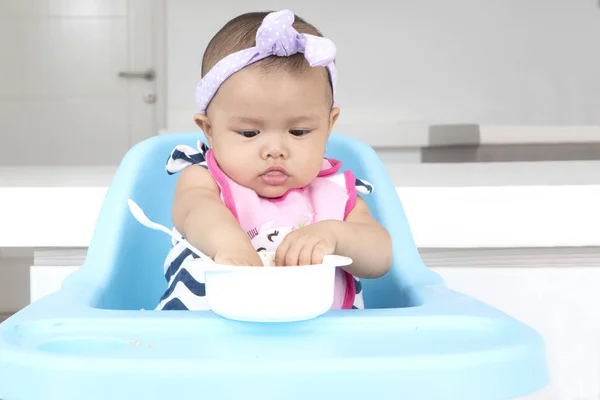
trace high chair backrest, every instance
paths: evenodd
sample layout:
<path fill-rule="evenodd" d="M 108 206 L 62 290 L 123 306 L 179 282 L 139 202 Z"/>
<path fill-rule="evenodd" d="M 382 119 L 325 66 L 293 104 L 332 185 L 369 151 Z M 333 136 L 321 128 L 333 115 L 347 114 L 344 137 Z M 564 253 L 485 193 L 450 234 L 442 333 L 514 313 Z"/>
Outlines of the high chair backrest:
<path fill-rule="evenodd" d="M 171 228 L 171 208 L 174 189 L 178 175 L 168 175 L 165 169 L 166 161 L 175 145 L 185 144 L 195 147 L 198 140 L 205 140 L 201 132 L 161 135 L 145 140 L 132 148 L 124 158 L 110 186 L 100 213 L 84 266 L 74 277 L 71 283 L 85 283 L 94 292 L 91 296 L 92 306 L 111 309 L 149 309 L 155 306 L 166 287 L 163 271 L 163 262 L 171 246 L 170 238 L 163 233 L 151 230 L 138 223 L 129 212 L 127 199 L 132 198 L 145 211 L 149 218 Z M 394 186 L 376 153 L 368 146 L 354 139 L 332 133 L 328 144 L 327 156 L 341 160 L 344 168 L 353 170 L 356 176 L 372 183 L 375 188 L 374 193 L 364 197 L 374 217 L 387 228 L 392 236 L 394 245 L 394 264 L 392 270 L 384 277 L 372 280 L 363 280 L 366 308 L 402 307 L 418 304 L 418 299 L 411 294 L 418 285 L 441 283 L 440 277 L 423 266 Z"/>

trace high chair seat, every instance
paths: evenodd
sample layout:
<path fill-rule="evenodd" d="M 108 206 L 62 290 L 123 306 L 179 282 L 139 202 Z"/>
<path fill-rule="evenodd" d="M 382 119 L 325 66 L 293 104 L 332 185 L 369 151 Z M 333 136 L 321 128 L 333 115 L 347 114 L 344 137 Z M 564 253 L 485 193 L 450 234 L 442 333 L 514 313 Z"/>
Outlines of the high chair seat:
<path fill-rule="evenodd" d="M 364 198 L 375 218 L 387 228 L 393 238 L 393 268 L 380 279 L 362 280 L 366 309 L 331 311 L 318 318 L 304 322 L 264 324 L 229 321 L 209 311 L 143 311 L 154 309 L 166 287 L 162 264 L 171 244 L 168 236 L 141 226 L 130 214 L 126 200 L 133 197 L 153 220 L 171 227 L 171 207 L 176 178 L 165 173 L 165 161 L 176 144 L 194 145 L 204 136 L 196 132 L 156 136 L 133 147 L 124 158 L 107 193 L 84 265 L 66 279 L 61 290 L 26 307 L 0 325 L 0 400 L 161 399 L 236 399 L 241 398 L 280 399 L 419 399 L 494 400 L 518 398 L 543 388 L 548 382 L 545 348 L 541 337 L 528 326 L 483 303 L 448 288 L 440 277 L 422 263 L 395 188 L 376 153 L 367 145 L 336 133 L 329 139 L 327 156 L 341 160 L 344 168 L 374 184 L 375 192 Z"/>

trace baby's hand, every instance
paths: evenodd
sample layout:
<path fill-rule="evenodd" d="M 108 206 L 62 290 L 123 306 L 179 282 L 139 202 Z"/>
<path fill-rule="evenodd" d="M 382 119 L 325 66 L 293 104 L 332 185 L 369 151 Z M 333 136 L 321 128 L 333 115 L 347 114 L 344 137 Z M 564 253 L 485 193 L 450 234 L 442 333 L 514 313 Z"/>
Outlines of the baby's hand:
<path fill-rule="evenodd" d="M 263 263 L 257 252 L 253 250 L 239 250 L 231 249 L 233 250 L 221 251 L 217 252 L 214 257 L 214 261 L 218 264 L 224 265 L 243 266 L 263 266 Z"/>
<path fill-rule="evenodd" d="M 322 221 L 317 223 L 298 229 L 287 234 L 282 242 L 278 247 L 275 256 L 275 266 L 292 266 L 318 264 L 322 262 L 324 256 L 335 253 L 337 239 L 331 221 Z"/>

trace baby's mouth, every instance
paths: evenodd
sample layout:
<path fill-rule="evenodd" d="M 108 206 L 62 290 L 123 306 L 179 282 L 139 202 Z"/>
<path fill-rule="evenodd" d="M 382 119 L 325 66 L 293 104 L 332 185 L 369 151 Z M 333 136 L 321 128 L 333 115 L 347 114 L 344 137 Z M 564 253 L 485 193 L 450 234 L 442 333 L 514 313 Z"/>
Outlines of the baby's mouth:
<path fill-rule="evenodd" d="M 278 168 L 269 168 L 261 175 L 261 179 L 268 185 L 277 186 L 282 185 L 286 183 L 289 177 L 286 171 L 282 168 Z"/>

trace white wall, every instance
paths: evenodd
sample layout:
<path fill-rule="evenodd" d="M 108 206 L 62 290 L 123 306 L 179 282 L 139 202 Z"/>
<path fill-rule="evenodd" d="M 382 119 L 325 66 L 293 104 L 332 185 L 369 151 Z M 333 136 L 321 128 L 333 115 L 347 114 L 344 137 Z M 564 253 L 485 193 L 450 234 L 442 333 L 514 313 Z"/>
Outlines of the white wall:
<path fill-rule="evenodd" d="M 211 2 L 190 0 L 5 0 L 0 1 L 0 47 L 3 57 L 0 63 L 0 164 L 117 164 L 131 144 L 157 131 L 153 127 L 154 105 L 143 103 L 142 96 L 152 89 L 154 83 L 118 79 L 118 71 L 158 68 L 159 87 L 165 87 L 165 93 L 159 93 L 156 114 L 162 116 L 164 105 L 168 119 L 161 129 L 195 129 L 191 119 L 195 111 L 194 88 L 199 78 L 202 53 L 213 34 L 230 18 L 245 11 L 289 8 L 311 21 L 338 44 L 339 98 L 343 111 L 337 130 L 382 145 L 425 145 L 428 123 L 535 124 L 600 125 L 600 51 L 600 8 L 596 0 L 488 0 L 367 1 L 265 0 Z M 152 5 L 164 1 L 164 20 L 151 23 Z M 166 55 L 153 48 L 161 48 L 164 27 Z M 166 59 L 166 72 L 162 71 L 160 61 Z"/>
<path fill-rule="evenodd" d="M 309 0 L 233 1 L 213 3 L 190 0 L 167 0 L 168 128 L 193 128 L 191 117 L 195 111 L 194 90 L 199 77 L 202 53 L 213 34 L 230 18 L 244 11 L 288 8 L 314 24 L 338 45 L 339 99 L 343 108 L 340 124 L 364 132 L 373 127 L 389 136 L 398 135 L 398 122 L 471 122 L 488 124 L 591 125 L 600 122 L 600 7 L 595 0 L 504 0 L 484 1 L 470 0 L 386 1 L 382 0 L 341 2 Z"/>
<path fill-rule="evenodd" d="M 153 20 L 155 0 L 0 0 L 0 165 L 47 165 L 118 164 L 131 145 L 158 132 L 155 123 L 155 104 L 147 104 L 142 97 L 153 90 L 155 83 L 137 79 L 118 78 L 119 71 L 141 71 L 155 67 L 153 61 L 156 24 Z"/>
<path fill-rule="evenodd" d="M 83 1 L 78 7 L 75 1 L 27 1 L 9 0 L 0 2 L 0 46 L 3 56 L 0 66 L 0 164 L 62 164 L 65 157 L 75 162 L 103 161 L 108 158 L 115 163 L 127 149 L 127 128 L 124 114 L 127 107 L 127 87 L 115 77 L 120 65 L 126 65 L 126 41 L 121 39 L 127 34 L 126 16 L 126 1 L 108 1 L 103 6 L 94 1 Z M 96 151 L 84 151 L 92 148 Z"/>

